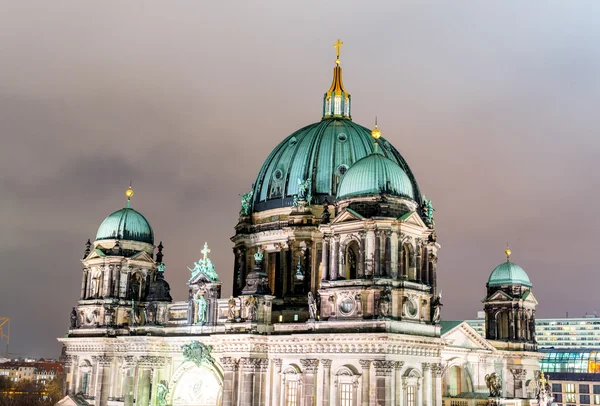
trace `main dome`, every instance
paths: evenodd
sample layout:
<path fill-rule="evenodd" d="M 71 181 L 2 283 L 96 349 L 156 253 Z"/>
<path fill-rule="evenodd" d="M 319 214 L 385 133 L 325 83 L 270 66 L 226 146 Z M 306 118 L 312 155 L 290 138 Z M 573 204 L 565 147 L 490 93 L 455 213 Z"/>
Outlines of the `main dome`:
<path fill-rule="evenodd" d="M 298 180 L 311 180 L 312 204 L 318 204 L 327 199 L 332 202 L 337 194 L 340 181 L 350 167 L 359 160 L 373 153 L 375 149 L 370 130 L 353 122 L 349 119 L 332 117 L 307 126 L 295 132 L 282 141 L 270 154 L 261 169 L 253 186 L 253 211 L 257 212 L 270 209 L 292 206 L 293 198 L 298 192 Z M 389 142 L 382 138 L 379 142 L 381 154 L 399 166 L 406 175 L 412 189 L 414 199 L 420 203 L 420 192 L 416 181 L 409 167 L 401 155 Z"/>
<path fill-rule="evenodd" d="M 144 242 L 150 244 L 154 244 L 154 236 L 153 231 L 149 223 L 143 215 L 130 207 L 128 202 L 128 206 L 112 213 L 103 221 L 99 228 L 96 236 L 96 240 L 120 240 Z"/>
<path fill-rule="evenodd" d="M 411 181 L 407 175 L 398 164 L 382 155 L 379 151 L 367 156 L 353 164 L 343 178 L 339 186 L 337 197 L 339 199 L 351 197 L 387 193 L 392 195 L 414 199 L 413 187 Z"/>

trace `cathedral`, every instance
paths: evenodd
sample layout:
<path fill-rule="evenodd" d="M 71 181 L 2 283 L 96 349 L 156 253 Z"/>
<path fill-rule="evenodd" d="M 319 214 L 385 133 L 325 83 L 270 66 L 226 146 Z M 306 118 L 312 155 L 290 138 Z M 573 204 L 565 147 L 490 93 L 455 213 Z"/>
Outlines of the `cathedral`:
<path fill-rule="evenodd" d="M 234 261 L 233 296 L 221 297 L 222 282 L 214 266 L 206 243 L 200 259 L 189 266 L 188 297 L 178 302 L 171 297 L 161 241 L 157 246 L 151 223 L 135 208 L 132 188 L 128 188 L 126 206 L 110 214 L 99 226 L 94 242 L 88 240 L 83 256 L 80 298 L 71 313 L 69 333 L 59 340 L 63 346 L 66 396 L 58 405 L 133 406 L 345 406 L 538 405 L 540 388 L 544 390 L 534 329 L 536 301 L 528 275 L 509 257 L 491 272 L 483 305 L 486 315 L 486 339 L 465 323 L 444 321 L 437 263 L 441 247 L 436 234 L 433 204 L 420 189 L 415 176 L 398 150 L 384 138 L 376 123 L 371 130 L 352 121 L 351 96 L 343 85 L 338 39 L 331 87 L 324 93 L 321 120 L 297 130 L 278 144 L 266 158 L 251 189 L 242 195 L 239 217 L 232 240 Z"/>

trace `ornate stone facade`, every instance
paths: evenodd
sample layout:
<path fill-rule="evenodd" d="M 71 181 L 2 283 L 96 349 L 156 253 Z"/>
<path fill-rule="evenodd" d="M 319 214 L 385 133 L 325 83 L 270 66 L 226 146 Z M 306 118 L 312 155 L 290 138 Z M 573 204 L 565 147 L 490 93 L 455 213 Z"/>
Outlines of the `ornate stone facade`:
<path fill-rule="evenodd" d="M 532 346 L 515 345 L 522 339 L 534 344 L 535 338 L 513 328 L 509 341 L 486 341 L 466 324 L 446 325 L 441 321 L 441 296 L 437 284 L 437 260 L 439 251 L 431 202 L 422 195 L 406 162 L 376 127 L 372 133 L 350 120 L 349 98 L 343 114 L 336 116 L 336 86 L 343 88 L 338 58 L 332 90 L 325 95 L 324 120 L 293 134 L 278 147 L 264 165 L 251 192 L 244 194 L 234 238 L 233 296 L 221 299 L 221 283 L 204 245 L 203 257 L 191 266 L 187 300 L 172 302 L 164 276 L 163 246 L 153 247 L 153 232 L 144 218 L 127 204 L 116 223 L 112 214 L 103 224 L 95 242 L 86 244 L 80 301 L 72 314 L 69 335 L 58 340 L 64 345 L 67 362 L 66 391 L 82 394 L 95 406 L 217 406 L 298 406 L 443 405 L 443 397 L 488 393 L 486 378 L 493 374 L 502 378 L 501 397 L 510 398 L 513 405 L 528 405 L 535 394 L 527 392 L 541 357 Z M 515 313 L 521 327 L 532 308 L 529 304 Z M 301 149 L 313 144 L 310 157 Z M 126 215 L 135 215 L 136 222 L 129 224 Z"/>

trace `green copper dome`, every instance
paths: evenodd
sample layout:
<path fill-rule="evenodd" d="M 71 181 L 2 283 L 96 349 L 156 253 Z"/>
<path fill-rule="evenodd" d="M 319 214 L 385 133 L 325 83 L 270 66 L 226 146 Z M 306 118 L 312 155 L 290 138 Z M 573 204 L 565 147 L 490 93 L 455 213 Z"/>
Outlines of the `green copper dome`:
<path fill-rule="evenodd" d="M 327 198 L 331 203 L 337 194 L 341 179 L 345 176 L 347 170 L 358 161 L 374 152 L 374 145 L 370 130 L 353 122 L 347 118 L 326 118 L 321 121 L 307 126 L 297 131 L 286 138 L 273 150 L 264 163 L 253 186 L 253 211 L 257 212 L 269 209 L 292 206 L 294 195 L 298 194 L 298 181 L 310 179 L 312 204 L 320 204 Z M 398 151 L 382 137 L 379 141 L 380 156 L 397 165 L 395 181 L 404 174 L 402 191 L 419 203 L 421 198 L 417 183 L 409 167 Z"/>
<path fill-rule="evenodd" d="M 128 202 L 127 207 L 114 212 L 107 217 L 102 223 L 99 228 L 96 236 L 96 240 L 118 240 L 135 241 L 154 244 L 154 235 L 151 226 L 143 215 L 130 207 Z"/>
<path fill-rule="evenodd" d="M 361 159 L 351 166 L 343 178 L 340 184 L 337 196 L 338 199 L 355 196 L 370 195 L 384 193 L 409 198 L 414 200 L 414 195 L 413 186 L 409 177 L 396 162 L 384 156 L 379 151 Z"/>
<path fill-rule="evenodd" d="M 525 271 L 519 266 L 509 261 L 506 261 L 495 268 L 488 279 L 488 287 L 494 287 L 512 285 L 522 285 L 530 288 L 532 285 Z"/>

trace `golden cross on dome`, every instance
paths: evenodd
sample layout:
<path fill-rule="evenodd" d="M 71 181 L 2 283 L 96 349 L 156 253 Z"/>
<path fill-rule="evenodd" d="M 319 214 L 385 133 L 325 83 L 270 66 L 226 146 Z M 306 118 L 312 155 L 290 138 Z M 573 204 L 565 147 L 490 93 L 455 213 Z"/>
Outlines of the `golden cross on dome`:
<path fill-rule="evenodd" d="M 209 253 L 212 251 L 208 248 L 207 243 L 208 242 L 205 242 L 203 250 L 201 252 L 203 255 L 203 259 L 206 260 L 207 258 L 208 253 Z"/>
<path fill-rule="evenodd" d="M 332 46 L 335 48 L 336 48 L 336 64 L 339 65 L 340 63 L 340 49 L 341 47 L 344 43 L 339 40 L 341 39 L 338 39 L 336 43 Z"/>

